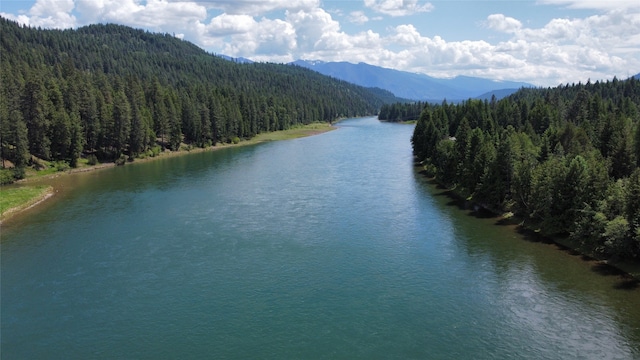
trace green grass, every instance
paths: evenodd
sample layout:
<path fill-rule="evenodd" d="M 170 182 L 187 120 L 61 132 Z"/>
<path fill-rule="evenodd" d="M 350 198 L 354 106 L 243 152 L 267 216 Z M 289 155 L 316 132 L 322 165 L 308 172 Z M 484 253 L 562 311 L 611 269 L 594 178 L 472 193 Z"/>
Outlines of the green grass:
<path fill-rule="evenodd" d="M 52 190 L 52 186 L 41 185 L 39 186 L 30 186 L 6 188 L 2 188 L 0 191 L 0 217 L 4 218 L 6 212 L 14 209 L 18 210 L 26 208 L 44 197 L 49 192 Z"/>
<path fill-rule="evenodd" d="M 248 142 L 255 143 L 270 141 L 275 141 L 293 139 L 313 135 L 319 133 L 328 131 L 333 129 L 331 125 L 327 123 L 310 123 L 312 124 L 297 126 L 287 130 L 262 133 L 249 140 Z"/>

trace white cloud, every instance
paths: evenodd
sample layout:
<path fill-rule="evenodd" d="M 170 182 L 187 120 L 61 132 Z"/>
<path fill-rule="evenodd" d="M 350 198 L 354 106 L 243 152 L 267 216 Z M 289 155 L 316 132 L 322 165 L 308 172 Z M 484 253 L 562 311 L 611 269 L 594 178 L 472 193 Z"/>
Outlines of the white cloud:
<path fill-rule="evenodd" d="M 257 23 L 252 16 L 244 15 L 229 15 L 225 13 L 212 19 L 210 23 L 207 27 L 207 34 L 215 37 L 249 33 L 257 27 Z"/>
<path fill-rule="evenodd" d="M 206 19 L 207 15 L 206 8 L 192 2 L 169 2 L 162 0 L 148 0 L 145 7 L 140 9 L 139 12 L 133 14 L 132 22 L 138 24 L 138 26 L 142 23 L 146 27 L 151 27 L 157 29 L 162 29 L 166 27 L 173 29 L 182 27 L 188 24 Z"/>
<path fill-rule="evenodd" d="M 20 15 L 16 16 L 11 14 L 0 13 L 4 17 L 31 26 L 49 28 L 57 28 L 61 29 L 74 27 L 76 24 L 76 20 L 75 16 L 71 14 L 74 8 L 74 0 L 38 0 L 31 8 L 26 15 Z"/>
<path fill-rule="evenodd" d="M 243 15 L 223 15 L 213 19 L 207 27 L 205 37 L 216 38 L 221 49 L 220 53 L 235 56 L 251 57 L 255 60 L 259 60 L 255 55 L 263 55 L 263 60 L 274 61 L 273 58 L 285 59 L 289 57 L 290 52 L 296 48 L 296 35 L 292 25 L 279 19 L 273 20 L 263 18 L 259 22 L 250 17 Z M 224 37 L 230 35 L 229 39 Z"/>
<path fill-rule="evenodd" d="M 83 22 L 90 23 L 102 21 L 105 22 L 114 22 L 130 24 L 134 21 L 133 14 L 138 13 L 145 8 L 143 5 L 139 5 L 132 0 L 125 0 L 121 1 L 113 0 L 102 0 L 98 1 L 86 0 L 76 0 L 77 10 Z"/>
<path fill-rule="evenodd" d="M 519 20 L 506 16 L 502 14 L 493 14 L 488 16 L 486 24 L 490 28 L 501 32 L 508 33 L 513 33 L 521 29 L 522 24 Z"/>
<path fill-rule="evenodd" d="M 349 22 L 361 25 L 369 21 L 369 19 L 365 14 L 363 11 L 354 11 L 350 13 L 349 18 Z"/>
<path fill-rule="evenodd" d="M 73 10 L 74 6 L 73 0 L 40 0 L 30 9 L 29 14 L 33 16 L 43 17 L 62 13 L 67 14 Z"/>
<path fill-rule="evenodd" d="M 325 44 L 334 42 L 327 39 L 337 37 L 341 34 L 340 30 L 340 26 L 338 22 L 332 19 L 330 14 L 320 8 L 316 8 L 309 11 L 305 11 L 301 10 L 296 12 L 287 11 L 285 20 L 292 25 L 295 30 L 298 46 L 297 50 L 303 52 L 313 50 L 323 39 Z"/>
<path fill-rule="evenodd" d="M 582 79 L 590 78 L 595 79 L 610 78 L 616 75 L 620 77 L 626 76 L 629 69 L 637 71 L 640 67 L 640 49 L 637 45 L 640 41 L 640 12 L 627 10 L 615 10 L 581 19 L 552 19 L 542 28 L 525 28 L 521 26 L 508 26 L 507 17 L 501 14 L 491 15 L 487 20 L 490 28 L 513 34 L 512 39 L 496 44 L 496 51 L 514 58 L 524 60 L 527 65 L 523 71 L 524 76 L 546 83 L 571 82 Z M 506 72 L 511 71 L 507 67 Z"/>
<path fill-rule="evenodd" d="M 310 10 L 319 7 L 319 0 L 218 0 L 216 1 L 197 1 L 201 4 L 210 8 L 219 9 L 229 14 L 240 14 L 256 16 L 277 10 L 286 9 L 290 11 L 305 10 Z"/>
<path fill-rule="evenodd" d="M 574 9 L 586 9 L 609 10 L 636 8 L 640 7 L 640 5 L 637 0 L 537 0 L 541 4 L 565 6 Z"/>
<path fill-rule="evenodd" d="M 365 6 L 377 12 L 395 17 L 400 16 L 405 16 L 423 12 L 431 12 L 435 7 L 430 3 L 419 4 L 418 0 L 364 0 Z"/>
<path fill-rule="evenodd" d="M 417 45 L 421 43 L 423 39 L 421 35 L 413 25 L 409 24 L 410 25 L 400 25 L 395 28 L 395 35 L 391 39 L 394 43 L 401 45 L 409 46 L 413 46 Z"/>
<path fill-rule="evenodd" d="M 1 13 L 6 17 L 31 26 L 39 26 L 47 28 L 70 28 L 98 22 L 112 22 L 127 25 L 138 28 L 147 28 L 156 31 L 166 31 L 183 29 L 199 21 L 206 19 L 207 15 L 206 8 L 193 2 L 184 1 L 174 2 L 163 0 L 149 0 L 143 3 L 136 0 L 36 0 L 32 7 L 25 14 L 16 16 L 9 14 Z"/>

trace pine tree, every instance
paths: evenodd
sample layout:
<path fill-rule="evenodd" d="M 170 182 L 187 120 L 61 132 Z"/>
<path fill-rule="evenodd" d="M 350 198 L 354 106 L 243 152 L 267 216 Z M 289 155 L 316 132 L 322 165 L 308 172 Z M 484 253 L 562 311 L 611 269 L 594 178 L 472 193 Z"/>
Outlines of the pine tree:
<path fill-rule="evenodd" d="M 8 136 L 3 136 L 3 143 L 8 145 L 9 151 L 3 150 L 3 156 L 6 153 L 7 158 L 12 161 L 17 168 L 21 168 L 26 166 L 29 160 L 28 137 L 28 132 L 27 127 L 22 117 L 22 113 L 17 110 L 12 110 L 8 119 Z"/>
<path fill-rule="evenodd" d="M 113 114 L 113 126 L 110 130 L 111 136 L 111 140 L 110 145 L 114 152 L 115 158 L 118 158 L 123 152 L 127 150 L 128 142 L 130 137 L 131 125 L 131 110 L 129 102 L 123 90 L 117 90 L 114 95 Z"/>
<path fill-rule="evenodd" d="M 45 89 L 40 76 L 37 74 L 32 74 L 25 85 L 20 102 L 23 117 L 26 121 L 28 131 L 29 149 L 30 153 L 41 158 L 46 159 L 50 158 L 50 142 L 48 134 L 49 126 L 49 121 L 47 116 L 49 112 L 49 105 L 47 101 Z"/>

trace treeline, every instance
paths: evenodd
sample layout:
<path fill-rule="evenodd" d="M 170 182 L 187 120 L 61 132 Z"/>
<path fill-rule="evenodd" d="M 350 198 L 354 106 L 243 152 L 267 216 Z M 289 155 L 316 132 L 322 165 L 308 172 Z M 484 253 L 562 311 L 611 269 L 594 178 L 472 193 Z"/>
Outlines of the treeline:
<path fill-rule="evenodd" d="M 427 103 L 418 101 L 419 102 L 399 102 L 389 103 L 382 105 L 378 115 L 378 119 L 384 121 L 397 122 L 417 120 L 420 116 Z"/>
<path fill-rule="evenodd" d="M 544 89 L 524 89 L 499 101 L 470 100 L 459 104 L 426 105 L 415 128 L 412 140 L 414 153 L 429 174 L 448 187 L 455 187 L 458 192 L 472 201 L 494 211 L 512 212 L 524 219 L 526 223 L 546 235 L 568 236 L 588 251 L 601 256 L 638 259 L 640 252 L 640 80 L 632 78 L 622 81 L 615 78 L 611 81 L 581 84 Z"/>
<path fill-rule="evenodd" d="M 330 78 L 300 67 L 262 63 L 238 64 L 209 54 L 192 44 L 169 35 L 155 34 L 118 25 L 93 25 L 74 30 L 46 30 L 29 28 L 0 17 L 0 135 L 2 165 L 13 164 L 16 177 L 23 176 L 25 166 L 37 165 L 39 160 L 63 161 L 74 167 L 80 157 L 88 157 L 95 161 L 111 161 L 155 154 L 165 148 L 176 150 L 182 145 L 204 147 L 251 137 L 262 132 L 286 129 L 295 125 L 346 117 L 374 114 L 385 101 L 398 101 L 389 93 L 376 89 L 370 90 Z"/>

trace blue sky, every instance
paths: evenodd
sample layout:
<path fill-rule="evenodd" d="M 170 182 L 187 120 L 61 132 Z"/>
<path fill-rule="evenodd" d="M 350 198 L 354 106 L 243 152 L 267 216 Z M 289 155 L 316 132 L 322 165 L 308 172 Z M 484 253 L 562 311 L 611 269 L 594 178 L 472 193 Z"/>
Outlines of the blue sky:
<path fill-rule="evenodd" d="M 212 53 L 249 58 L 256 61 L 289 62 L 297 59 L 360 62 L 440 77 L 463 75 L 503 80 L 525 81 L 542 86 L 610 79 L 614 76 L 625 78 L 640 72 L 640 1 L 614 0 L 427 1 L 421 0 L 210 0 L 206 1 L 162 0 L 35 0 L 23 1 L 1 0 L 0 15 L 28 25 L 46 28 L 73 28 L 94 23 L 118 23 L 157 32 L 170 33 L 192 42 Z"/>

